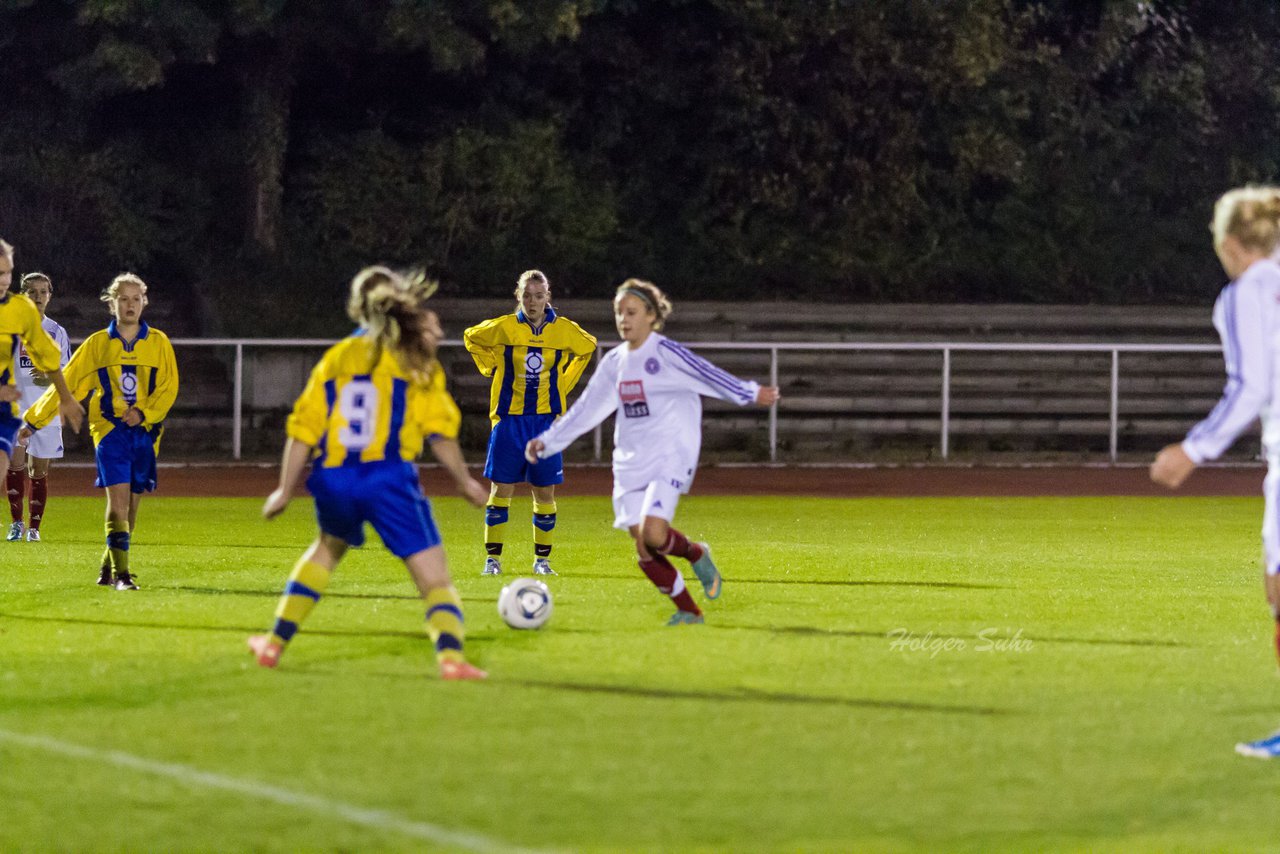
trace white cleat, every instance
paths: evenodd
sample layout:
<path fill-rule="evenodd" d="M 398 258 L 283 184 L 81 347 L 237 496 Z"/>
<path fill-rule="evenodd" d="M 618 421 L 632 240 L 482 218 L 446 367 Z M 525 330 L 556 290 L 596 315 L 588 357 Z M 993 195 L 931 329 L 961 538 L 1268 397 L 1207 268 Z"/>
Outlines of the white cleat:
<path fill-rule="evenodd" d="M 553 576 L 557 574 L 551 567 L 547 558 L 543 557 L 536 557 L 533 563 L 533 573 L 536 575 L 542 575 Z"/>
<path fill-rule="evenodd" d="M 501 575 L 502 571 L 500 562 L 498 558 L 493 556 L 487 556 L 482 575 Z"/>
<path fill-rule="evenodd" d="M 34 528 L 29 528 L 26 534 L 26 542 L 41 542 L 41 538 L 39 530 Z"/>
<path fill-rule="evenodd" d="M 23 522 L 16 521 L 11 524 L 7 534 L 6 540 L 10 542 L 21 542 L 24 538 L 25 527 Z"/>

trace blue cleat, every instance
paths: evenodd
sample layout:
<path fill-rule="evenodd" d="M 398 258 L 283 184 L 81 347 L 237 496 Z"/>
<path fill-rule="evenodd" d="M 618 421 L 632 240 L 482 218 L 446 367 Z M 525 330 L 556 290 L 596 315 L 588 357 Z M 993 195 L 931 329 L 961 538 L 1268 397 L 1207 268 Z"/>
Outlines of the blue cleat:
<path fill-rule="evenodd" d="M 704 624 L 705 620 L 703 614 L 681 610 L 677 610 L 667 622 L 667 626 L 690 625 Z"/>
<path fill-rule="evenodd" d="M 1243 756 L 1262 759 L 1269 759 L 1280 756 L 1280 731 L 1279 731 L 1263 739 L 1252 742 L 1235 744 L 1235 752 Z"/>
<path fill-rule="evenodd" d="M 722 578 L 712 559 L 709 544 L 702 542 L 697 544 L 703 549 L 703 556 L 691 565 L 703 587 L 707 598 L 713 600 L 720 596 L 722 584 Z"/>

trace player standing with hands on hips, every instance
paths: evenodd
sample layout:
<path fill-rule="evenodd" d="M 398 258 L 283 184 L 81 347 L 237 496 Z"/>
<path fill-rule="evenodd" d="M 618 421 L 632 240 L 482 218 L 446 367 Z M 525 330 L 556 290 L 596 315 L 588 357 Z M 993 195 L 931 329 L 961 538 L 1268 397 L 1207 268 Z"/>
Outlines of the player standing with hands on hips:
<path fill-rule="evenodd" d="M 484 377 L 491 377 L 491 433 L 484 475 L 492 482 L 485 520 L 485 575 L 499 575 L 507 520 L 516 483 L 529 481 L 533 495 L 534 574 L 555 575 L 549 561 L 556 518 L 555 485 L 563 482 L 563 464 L 559 453 L 528 463 L 523 453 L 528 440 L 542 432 L 567 408 L 567 397 L 581 377 L 596 348 L 596 339 L 568 318 L 558 315 L 550 304 L 550 285 L 544 273 L 531 269 L 520 276 L 515 293 L 518 304 L 517 312 L 482 322 L 464 331 L 464 344 Z"/>
<path fill-rule="evenodd" d="M 582 395 L 560 420 L 528 443 L 525 454 L 530 461 L 549 458 L 616 412 L 613 459 L 615 527 L 627 530 L 634 540 L 640 568 L 662 594 L 669 596 L 677 608 L 667 625 L 704 623 L 702 612 L 685 586 L 682 575 L 668 559 L 671 554 L 689 561 L 709 600 L 720 596 L 722 581 L 707 543 L 694 543 L 671 525 L 680 496 L 688 492 L 696 472 L 701 442 L 702 395 L 742 405 L 772 406 L 780 399 L 779 389 L 734 377 L 659 332 L 673 307 L 665 294 L 650 282 L 630 278 L 619 287 L 614 299 L 615 322 L 623 343 L 604 356 Z"/>
<path fill-rule="evenodd" d="M 1181 443 L 1169 445 L 1158 454 L 1150 470 L 1152 480 L 1172 489 L 1181 485 L 1199 463 L 1219 458 L 1257 417 L 1262 416 L 1264 446 L 1269 468 L 1264 483 L 1265 510 L 1262 531 L 1266 595 L 1276 622 L 1276 647 L 1280 655 L 1280 413 L 1273 408 L 1280 397 L 1280 374 L 1275 368 L 1280 340 L 1280 268 L 1273 256 L 1280 245 L 1280 187 L 1243 187 L 1224 194 L 1215 205 L 1212 227 L 1215 252 L 1231 282 L 1221 291 L 1214 306 L 1213 321 L 1221 337 L 1228 380 L 1222 398 L 1208 416 L 1192 428 Z M 1237 744 L 1236 751 L 1243 755 L 1269 759 L 1280 755 L 1280 731 L 1259 741 Z"/>
<path fill-rule="evenodd" d="M 61 370 L 61 353 L 57 344 L 43 328 L 40 311 L 26 295 L 11 293 L 14 256 L 14 247 L 0 238 L 0 353 L 14 354 L 21 346 L 28 355 L 34 367 L 48 377 L 58 395 L 55 410 L 77 433 L 83 422 L 85 411 L 73 394 Z M 0 462 L 6 472 L 22 425 L 18 403 L 22 393 L 15 384 L 13 361 L 8 364 L 0 363 Z"/>
<path fill-rule="evenodd" d="M 180 382 L 174 350 L 167 336 L 141 319 L 148 301 L 146 282 L 131 272 L 116 276 L 100 296 L 113 317 L 106 328 L 93 333 L 76 349 L 66 368 L 67 381 L 77 400 L 90 395 L 90 431 L 95 444 L 96 485 L 106 491 L 106 547 L 101 561 L 98 584 L 124 591 L 139 589 L 130 568 L 131 538 L 137 527 L 138 510 L 143 493 L 154 491 L 157 485 L 157 457 L 165 420 L 176 399 Z M 51 389 L 23 414 L 25 423 L 19 436 L 25 439 L 48 425 L 57 411 Z"/>
<path fill-rule="evenodd" d="M 374 266 L 361 271 L 352 282 L 347 314 L 361 329 L 330 348 L 316 365 L 289 418 L 278 488 L 268 497 L 261 512 L 270 520 L 285 511 L 309 461 L 308 487 L 314 498 L 319 534 L 292 569 L 269 634 L 251 636 L 247 642 L 259 665 L 272 668 L 322 595 L 336 567 L 350 547 L 364 545 L 366 522 L 372 525 L 388 549 L 404 562 L 426 605 L 426 628 L 434 643 L 441 677 L 448 680 L 482 679 L 488 675 L 465 660 L 462 604 L 449 575 L 440 537 L 414 463 L 426 440 L 465 498 L 478 508 L 484 505 L 486 490 L 470 476 L 456 441 L 461 414 L 445 387 L 444 372 L 436 358 L 436 348 L 443 335 L 437 316 L 421 304 L 435 288 L 429 283 L 410 281 L 386 267 Z"/>
<path fill-rule="evenodd" d="M 7 474 L 6 483 L 12 521 L 7 537 L 7 541 L 21 541 L 24 535 L 28 542 L 41 542 L 40 528 L 47 500 L 48 476 L 51 460 L 63 458 L 64 452 L 60 418 L 55 417 L 49 425 L 31 436 L 26 445 L 15 445 Z M 61 350 L 61 366 L 65 367 L 71 356 L 69 339 L 66 330 L 45 313 L 52 294 L 52 281 L 43 273 L 33 272 L 22 276 L 20 292 L 33 302 L 40 314 L 43 327 Z M 20 402 L 23 409 L 32 406 L 52 383 L 46 374 L 37 370 L 25 348 L 20 346 L 16 358 L 16 382 L 21 395 Z M 23 505 L 29 488 L 29 508 L 28 525 L 23 525 Z"/>

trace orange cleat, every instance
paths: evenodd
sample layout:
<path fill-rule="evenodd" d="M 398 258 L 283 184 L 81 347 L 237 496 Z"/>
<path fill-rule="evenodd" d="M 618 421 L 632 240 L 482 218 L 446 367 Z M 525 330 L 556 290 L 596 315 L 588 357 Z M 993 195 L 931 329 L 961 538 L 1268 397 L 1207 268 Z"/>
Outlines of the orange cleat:
<path fill-rule="evenodd" d="M 270 637 L 266 635 L 255 635 L 248 638 L 247 643 L 260 666 L 274 669 L 278 664 L 283 648 L 280 644 L 271 642 Z"/>
<path fill-rule="evenodd" d="M 487 678 L 488 673 L 465 661 L 445 661 L 440 663 L 440 676 L 442 680 L 479 680 Z"/>

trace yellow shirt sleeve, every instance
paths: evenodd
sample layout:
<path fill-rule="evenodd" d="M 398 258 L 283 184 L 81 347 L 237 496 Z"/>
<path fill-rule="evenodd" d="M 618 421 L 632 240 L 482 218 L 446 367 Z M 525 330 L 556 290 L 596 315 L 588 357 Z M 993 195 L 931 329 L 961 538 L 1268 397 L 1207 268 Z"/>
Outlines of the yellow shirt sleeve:
<path fill-rule="evenodd" d="M 569 349 L 573 356 L 572 360 L 565 368 L 563 374 L 563 386 L 566 395 L 573 389 L 580 380 L 591 358 L 597 347 L 597 339 L 572 321 L 568 321 L 571 325 L 568 339 Z"/>
<path fill-rule="evenodd" d="M 314 368 L 303 391 L 296 401 L 292 412 L 286 421 L 286 434 L 291 438 L 313 448 L 319 444 L 327 429 L 328 407 L 325 391 L 325 384 L 328 379 L 327 354 Z"/>
<path fill-rule="evenodd" d="M 463 331 L 464 346 L 471 355 L 480 373 L 486 377 L 491 377 L 497 368 L 498 363 L 500 339 L 499 331 L 504 318 L 500 317 L 484 321 Z"/>
<path fill-rule="evenodd" d="M 439 437 L 456 440 L 460 427 L 461 415 L 459 408 L 446 387 L 444 370 L 438 364 L 434 367 L 430 383 L 415 396 L 415 417 L 419 424 L 423 436 L 428 438 Z"/>
<path fill-rule="evenodd" d="M 150 334 L 159 336 L 157 341 L 158 359 L 159 364 L 156 370 L 154 391 L 148 395 L 144 406 L 139 407 L 147 424 L 155 424 L 163 421 L 176 400 L 179 386 L 179 378 L 175 353 L 171 343 L 166 335 L 153 329 Z"/>
<path fill-rule="evenodd" d="M 78 347 L 63 370 L 64 376 L 75 400 L 81 400 L 93 390 L 97 371 L 99 367 L 97 354 L 102 338 L 101 333 L 95 333 Z M 50 387 L 42 395 L 24 414 L 23 419 L 32 427 L 38 429 L 48 425 L 58 413 L 59 403 L 58 393 L 55 387 Z"/>

